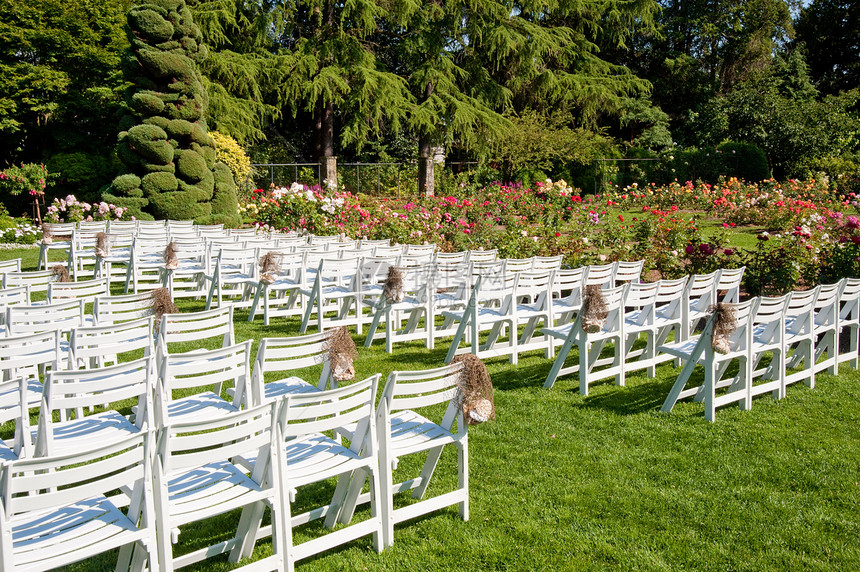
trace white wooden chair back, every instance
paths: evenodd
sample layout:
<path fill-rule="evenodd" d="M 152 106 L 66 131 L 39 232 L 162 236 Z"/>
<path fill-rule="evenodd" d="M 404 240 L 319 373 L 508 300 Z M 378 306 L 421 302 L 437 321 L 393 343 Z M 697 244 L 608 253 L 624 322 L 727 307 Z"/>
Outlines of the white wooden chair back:
<path fill-rule="evenodd" d="M 722 301 L 728 303 L 736 303 L 739 299 L 739 292 L 741 283 L 745 269 L 744 267 L 733 269 L 719 269 L 716 288 L 717 292 L 725 291 L 726 293 L 723 297 Z"/>
<path fill-rule="evenodd" d="M 640 260 L 638 261 L 618 261 L 615 263 L 614 278 L 614 284 L 618 284 L 621 282 L 628 282 L 635 283 L 641 281 L 641 275 L 644 265 L 644 260 Z"/>
<path fill-rule="evenodd" d="M 50 330 L 41 332 L 0 338 L 0 371 L 3 379 L 8 380 L 23 376 L 38 380 L 38 371 L 34 368 L 38 367 L 42 369 L 59 369 L 61 360 L 61 336 L 57 330 Z"/>
<path fill-rule="evenodd" d="M 67 300 L 82 300 L 88 303 L 94 302 L 97 297 L 109 296 L 109 286 L 107 277 L 98 279 L 73 282 L 53 282 L 48 285 L 47 298 L 49 304 L 57 303 Z"/>
<path fill-rule="evenodd" d="M 21 272 L 21 258 L 16 258 L 0 261 L 0 274 L 8 272 Z"/>
<path fill-rule="evenodd" d="M 563 262 L 563 255 L 558 255 L 554 256 L 536 256 L 532 257 L 532 270 L 560 270 Z"/>
<path fill-rule="evenodd" d="M 56 276 L 51 269 L 42 271 L 6 272 L 3 276 L 3 289 L 14 288 L 24 286 L 29 286 L 31 294 L 38 292 L 47 292 L 49 285 L 56 280 Z"/>
<path fill-rule="evenodd" d="M 142 350 L 144 357 L 154 356 L 153 317 L 149 316 L 116 324 L 100 325 L 92 327 L 73 328 L 70 339 L 69 348 L 70 355 L 69 360 L 71 367 L 103 367 L 108 362 L 116 361 L 118 354 Z"/>
<path fill-rule="evenodd" d="M 435 243 L 428 244 L 423 244 L 419 245 L 415 244 L 408 244 L 404 245 L 404 254 L 409 256 L 432 255 L 435 253 L 437 247 Z"/>
<path fill-rule="evenodd" d="M 0 426 L 10 421 L 14 423 L 14 436 L 10 444 L 0 439 L 0 464 L 22 457 L 30 456 L 32 452 L 31 434 L 29 424 L 29 406 L 35 400 L 36 406 L 41 396 L 41 385 L 38 385 L 38 393 L 33 397 L 32 383 L 28 383 L 24 378 L 19 377 L 11 380 L 0 380 Z"/>
<path fill-rule="evenodd" d="M 623 304 L 625 308 L 633 310 L 625 315 L 630 326 L 643 327 L 655 325 L 657 298 L 660 284 L 657 282 L 648 283 L 636 282 L 630 282 L 626 291 Z"/>
<path fill-rule="evenodd" d="M 152 308 L 153 300 L 151 291 L 135 294 L 108 296 L 102 296 L 95 299 L 93 311 L 96 325 L 105 326 L 142 318 L 152 315 Z"/>
<path fill-rule="evenodd" d="M 508 272 L 522 272 L 531 270 L 533 266 L 533 258 L 507 258 L 505 261 L 505 270 Z"/>
<path fill-rule="evenodd" d="M 498 249 L 490 249 L 488 250 L 472 250 L 468 251 L 467 262 L 493 262 L 498 260 Z"/>
<path fill-rule="evenodd" d="M 456 264 L 466 262 L 468 255 L 468 251 L 450 252 L 435 251 L 434 262 L 438 264 Z"/>
<path fill-rule="evenodd" d="M 597 285 L 604 289 L 613 288 L 614 284 L 615 263 L 600 265 L 588 265 L 584 279 L 584 286 Z"/>
<path fill-rule="evenodd" d="M 836 331 L 838 320 L 838 299 L 840 286 L 839 282 L 834 284 L 820 285 L 814 308 L 814 325 L 816 333 L 822 333 L 826 331 Z"/>
<path fill-rule="evenodd" d="M 672 280 L 660 280 L 657 293 L 656 302 L 656 315 L 668 320 L 677 320 L 679 324 L 682 317 L 681 310 L 684 292 L 686 288 L 687 280 L 687 276 L 681 278 Z"/>
<path fill-rule="evenodd" d="M 33 306 L 27 306 L 21 305 L 11 306 L 6 309 L 6 320 L 7 330 L 10 335 L 23 335 L 41 332 L 59 330 L 67 332 L 74 328 L 86 325 L 86 321 L 83 300 L 73 300 L 66 302 Z"/>
<path fill-rule="evenodd" d="M 225 305 L 221 307 L 206 311 L 171 314 L 163 314 L 158 333 L 158 345 L 163 354 L 176 353 L 176 348 L 171 353 L 171 345 L 176 344 L 198 343 L 207 340 L 220 339 L 222 347 L 228 347 L 235 343 L 233 324 L 233 305 Z"/>
<path fill-rule="evenodd" d="M 17 287 L 0 289 L 0 325 L 2 325 L 1 331 L 5 329 L 6 308 L 11 306 L 20 305 L 31 305 L 30 294 L 30 287 L 25 285 Z"/>

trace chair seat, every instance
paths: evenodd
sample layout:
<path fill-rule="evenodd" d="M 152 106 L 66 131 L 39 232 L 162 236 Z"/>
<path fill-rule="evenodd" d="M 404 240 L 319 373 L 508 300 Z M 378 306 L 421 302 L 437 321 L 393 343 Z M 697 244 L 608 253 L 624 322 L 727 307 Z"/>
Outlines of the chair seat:
<path fill-rule="evenodd" d="M 13 542 L 13 562 L 16 569 L 24 570 L 29 569 L 47 570 L 134 542 L 145 537 L 145 532 L 138 529 L 132 521 L 104 496 L 98 496 L 60 508 L 38 513 L 27 513 L 24 518 L 18 519 L 13 516 L 10 520 Z"/>
<path fill-rule="evenodd" d="M 112 410 L 69 421 L 52 423 L 53 432 L 51 437 L 52 441 L 50 455 L 61 455 L 93 449 L 111 444 L 138 433 L 140 430 L 124 416 Z M 34 440 L 37 435 L 37 430 L 33 430 Z"/>
<path fill-rule="evenodd" d="M 318 391 L 317 387 L 295 376 L 263 384 L 264 392 L 264 399 L 271 400 L 286 395 L 302 393 L 306 393 Z"/>
<path fill-rule="evenodd" d="M 8 461 L 17 459 L 18 457 L 5 441 L 0 440 L 0 462 Z"/>
<path fill-rule="evenodd" d="M 227 461 L 223 461 L 184 471 L 168 475 L 168 489 L 171 523 L 177 526 L 221 514 L 233 507 L 246 505 L 268 497 L 270 493 L 262 489 L 238 467 Z"/>
<path fill-rule="evenodd" d="M 452 443 L 457 440 L 454 434 L 444 429 L 437 424 L 411 410 L 404 410 L 393 413 L 391 417 L 391 446 L 392 454 L 396 457 L 400 453 L 412 453 L 429 449 L 448 443 Z"/>
<path fill-rule="evenodd" d="M 682 358 L 686 358 L 691 355 L 695 347 L 699 340 L 700 336 L 695 336 L 687 340 L 659 346 L 657 349 L 658 351 Z"/>
<path fill-rule="evenodd" d="M 209 391 L 170 401 L 167 406 L 168 418 L 172 421 L 192 422 L 210 419 L 214 416 L 218 416 L 237 411 L 237 408 L 214 393 Z"/>

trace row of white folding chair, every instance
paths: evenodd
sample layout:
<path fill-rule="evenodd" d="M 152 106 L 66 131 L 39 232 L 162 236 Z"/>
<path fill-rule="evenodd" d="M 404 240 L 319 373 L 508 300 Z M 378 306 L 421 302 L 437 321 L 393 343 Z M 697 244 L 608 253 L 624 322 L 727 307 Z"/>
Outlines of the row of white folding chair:
<path fill-rule="evenodd" d="M 735 311 L 738 316 L 738 329 L 730 339 L 731 351 L 727 354 L 715 353 L 713 349 L 713 316 L 709 320 L 703 333 L 687 341 L 665 346 L 663 350 L 687 361 L 663 406 L 663 411 L 670 411 L 677 400 L 692 396 L 705 402 L 705 417 L 713 422 L 717 407 L 738 401 L 743 409 L 749 409 L 755 396 L 769 392 L 777 399 L 785 396 L 787 385 L 803 380 L 807 386 L 814 387 L 816 374 L 824 370 L 836 375 L 840 361 L 857 362 L 857 349 L 851 340 L 860 325 L 857 307 L 860 302 L 860 279 L 844 279 L 838 283 L 818 286 L 810 291 L 793 293 L 777 298 L 759 298 L 750 302 L 750 310 L 744 305 L 735 305 Z M 705 380 L 702 385 L 690 388 L 685 386 L 697 362 L 705 365 Z M 736 359 L 739 364 L 739 375 L 724 379 L 724 374 L 729 364 Z M 848 351 L 840 352 L 839 341 L 842 336 L 848 336 Z M 770 357 L 767 367 L 758 367 L 766 355 Z"/>
<path fill-rule="evenodd" d="M 562 255 L 552 256 L 547 257 L 537 256 L 519 259 L 509 258 L 505 260 L 506 264 L 505 267 L 508 272 L 536 271 L 543 270 L 557 270 L 561 268 L 562 260 Z"/>
<path fill-rule="evenodd" d="M 579 372 L 580 393 L 587 396 L 591 383 L 611 376 L 617 385 L 624 385 L 626 373 L 645 368 L 648 377 L 654 377 L 657 364 L 674 358 L 658 353 L 657 348 L 673 333 L 677 341 L 682 330 L 684 297 L 686 278 L 675 280 L 663 280 L 652 283 L 631 282 L 624 285 L 602 290 L 607 315 L 596 332 L 586 332 L 585 316 L 579 311 L 574 321 L 564 321 L 545 329 L 544 333 L 562 344 L 546 380 L 545 387 L 551 388 L 559 376 Z M 579 350 L 578 364 L 565 367 L 565 362 L 574 346 Z M 612 357 L 601 357 L 602 350 L 611 342 Z M 633 347 L 644 337 L 644 348 Z"/>
<path fill-rule="evenodd" d="M 392 374 L 387 385 L 383 399 L 389 416 L 382 418 L 387 420 L 386 428 L 393 424 L 398 428 L 385 432 L 382 442 L 387 444 L 388 456 L 383 468 L 394 464 L 394 457 L 413 452 L 430 449 L 430 457 L 435 460 L 425 463 L 425 468 L 422 472 L 422 476 L 407 483 L 388 486 L 382 502 L 390 501 L 395 492 L 416 488 L 415 497 L 421 497 L 425 491 L 442 446 L 448 443 L 455 443 L 460 450 L 460 473 L 458 489 L 437 499 L 431 499 L 419 505 L 413 505 L 394 513 L 383 536 L 388 544 L 393 540 L 393 525 L 395 521 L 406 520 L 450 504 L 460 504 L 461 514 L 467 519 L 468 502 L 466 442 L 466 433 L 458 400 L 452 398 L 451 392 L 456 390 L 456 374 L 460 365 L 433 372 L 422 372 L 436 377 L 443 373 L 446 379 L 439 379 L 433 384 L 427 382 L 427 375 L 412 374 L 412 378 L 418 380 L 412 393 L 421 397 L 408 397 L 403 394 L 411 393 L 400 388 L 396 394 L 393 387 L 396 374 Z M 422 404 L 449 402 L 449 407 L 441 426 L 437 426 L 410 411 L 406 411 L 398 416 L 398 406 L 401 402 L 412 408 Z M 320 410 L 321 404 L 331 404 L 335 399 L 331 391 L 314 396 L 296 397 L 290 398 L 297 404 L 314 405 L 307 409 L 308 415 L 307 419 L 317 419 L 324 413 Z M 375 439 L 370 440 L 369 448 L 362 439 L 356 436 L 354 423 L 357 419 L 341 413 L 332 428 L 336 428 L 343 424 L 350 424 L 349 432 L 354 438 L 350 447 L 353 458 L 360 451 L 366 451 L 375 444 Z M 295 440 L 287 444 L 287 467 L 289 471 L 291 451 L 295 452 L 295 458 L 306 457 L 305 445 Z M 357 499 L 365 479 L 363 473 L 360 478 L 354 479 L 349 489 L 349 498 L 354 503 Z M 342 535 L 331 545 L 335 545 L 359 535 L 370 531 L 360 527 L 357 531 Z M 342 507 L 349 509 L 341 514 L 341 521 L 348 522 L 352 511 L 350 503 L 337 502 L 329 506 Z M 372 409 L 374 390 L 364 392 L 368 395 L 361 401 Z M 315 450 L 319 451 L 322 437 L 318 435 L 312 437 L 311 443 L 315 445 Z M 309 514 L 293 518 L 293 525 L 308 520 Z M 375 472 L 374 461 L 364 465 L 364 472 Z M 186 369 L 178 371 L 173 375 L 163 377 L 172 379 L 176 373 L 192 373 L 188 363 L 185 363 Z M 346 487 L 339 485 L 335 494 L 341 498 L 347 491 Z M 355 390 L 359 383 L 349 388 L 335 391 L 345 394 Z M 451 427 L 458 416 L 458 431 L 456 435 L 451 432 Z M 301 558 L 305 553 L 300 549 L 293 554 L 295 560 Z M 81 388 L 73 390 L 68 393 L 80 396 L 85 391 Z M 65 375 L 79 378 L 86 374 L 80 372 L 73 372 Z M 328 449 L 338 447 L 343 451 L 343 447 L 329 440 Z M 77 401 L 65 403 L 70 406 L 80 406 L 82 402 L 79 397 Z M 220 419 L 237 413 L 234 411 L 226 411 Z M 329 470 L 321 479 L 338 472 Z M 331 525 L 338 515 L 335 513 L 330 515 Z M 373 418 L 369 413 L 366 417 L 368 423 L 372 423 Z M 197 372 L 197 378 L 212 379 Z M 159 391 L 165 392 L 166 385 L 159 385 Z M 100 374 L 106 374 L 111 368 L 101 370 Z M 104 432 L 100 437 L 103 445 L 105 441 Z M 418 426 L 414 425 L 416 420 L 423 420 Z M 260 348 L 273 347 L 264 343 Z M 383 411 L 382 403 L 376 415 Z M 322 429 L 316 421 L 316 430 Z M 202 430 L 198 424 L 196 434 Z M 207 421 L 214 426 L 217 422 Z M 177 426 L 174 422 L 167 426 Z M 210 411 L 207 418 L 212 419 Z M 296 481 L 296 486 L 303 483 Z M 329 462 L 333 455 L 329 454 Z M 389 475 L 388 482 L 392 482 Z M 309 555 L 317 550 L 305 554 Z M 308 551 L 312 548 L 309 544 Z M 91 420 L 97 419 L 91 416 Z M 171 526 L 165 527 L 170 530 Z M 395 399 L 396 403 L 391 402 Z"/>

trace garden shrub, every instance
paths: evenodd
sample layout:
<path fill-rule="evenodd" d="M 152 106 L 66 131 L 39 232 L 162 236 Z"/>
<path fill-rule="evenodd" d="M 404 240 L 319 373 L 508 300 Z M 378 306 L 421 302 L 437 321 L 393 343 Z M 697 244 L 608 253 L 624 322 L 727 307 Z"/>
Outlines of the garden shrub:
<path fill-rule="evenodd" d="M 131 51 L 126 68 L 127 76 L 136 87 L 129 94 L 129 114 L 120 120 L 119 124 L 128 129 L 118 136 L 117 154 L 127 171 L 105 189 L 104 198 L 118 205 L 129 208 L 134 216 L 146 218 L 195 219 L 204 223 L 216 215 L 219 221 L 233 227 L 239 222 L 236 210 L 236 189 L 230 170 L 218 167 L 214 142 L 202 117 L 209 100 L 196 66 L 207 57 L 208 50 L 184 0 L 136 0 L 128 12 L 129 35 Z M 219 198 L 213 209 L 212 201 L 215 196 Z M 216 168 L 221 174 L 215 177 Z"/>

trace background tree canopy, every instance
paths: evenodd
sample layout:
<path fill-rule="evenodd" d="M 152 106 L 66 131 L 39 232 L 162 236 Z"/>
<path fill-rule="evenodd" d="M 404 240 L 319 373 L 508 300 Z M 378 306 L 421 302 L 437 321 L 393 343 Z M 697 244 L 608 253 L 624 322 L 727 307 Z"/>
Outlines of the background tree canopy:
<path fill-rule="evenodd" d="M 846 0 L 814 0 L 803 6 L 793 0 L 592 0 L 564 1 L 360 0 L 343 4 L 331 0 L 188 0 L 188 4 L 209 53 L 199 66 L 208 101 L 205 119 L 210 128 L 233 138 L 259 162 L 295 162 L 336 155 L 347 161 L 406 160 L 429 156 L 432 145 L 444 144 L 449 157 L 484 161 L 497 166 L 502 177 L 567 176 L 575 179 L 599 159 L 629 156 L 666 157 L 734 142 L 759 147 L 775 177 L 860 172 L 860 6 Z M 94 199 L 121 169 L 115 153 L 118 119 L 127 112 L 120 63 L 130 47 L 125 32 L 130 0 L 32 0 L 25 4 L 0 0 L 0 163 L 45 162 L 59 177 L 55 190 Z"/>

